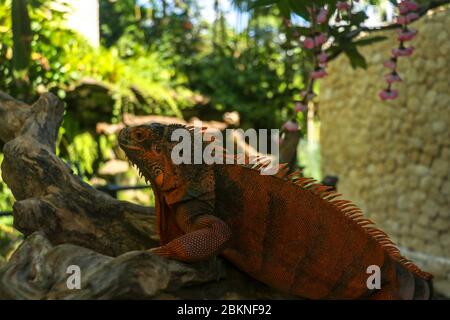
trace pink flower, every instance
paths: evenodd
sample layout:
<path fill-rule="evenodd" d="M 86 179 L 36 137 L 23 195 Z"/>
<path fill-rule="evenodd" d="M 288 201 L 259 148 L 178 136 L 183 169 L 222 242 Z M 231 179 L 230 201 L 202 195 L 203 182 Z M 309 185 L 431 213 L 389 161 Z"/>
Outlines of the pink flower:
<path fill-rule="evenodd" d="M 413 22 L 414 21 L 418 19 L 419 17 L 419 15 L 417 13 L 413 12 L 406 14 L 406 19 L 407 23 Z"/>
<path fill-rule="evenodd" d="M 310 91 L 303 90 L 300 94 L 302 97 L 303 98 L 307 100 L 308 101 L 310 101 L 316 96 L 314 92 Z"/>
<path fill-rule="evenodd" d="M 314 39 L 315 44 L 316 46 L 320 46 L 326 42 L 327 41 L 327 37 L 325 33 L 321 33 L 317 35 L 316 35 Z"/>
<path fill-rule="evenodd" d="M 401 41 L 408 41 L 412 39 L 416 36 L 417 32 L 417 30 L 410 29 L 403 31 L 400 29 L 398 32 L 398 40 Z"/>
<path fill-rule="evenodd" d="M 399 14 L 402 15 L 406 15 L 409 11 L 410 10 L 406 8 L 408 7 L 399 7 Z"/>
<path fill-rule="evenodd" d="M 408 6 L 405 1 L 398 3 L 398 6 L 399 12 L 402 16 L 403 15 L 407 14 L 410 10 Z"/>
<path fill-rule="evenodd" d="M 394 82 L 401 82 L 402 80 L 398 74 L 394 71 L 394 72 L 387 74 L 384 77 L 386 81 L 388 84 L 392 84 Z"/>
<path fill-rule="evenodd" d="M 336 8 L 341 11 L 345 11 L 349 9 L 350 7 L 350 5 L 346 2 L 342 1 L 338 1 L 336 4 Z"/>
<path fill-rule="evenodd" d="M 294 132 L 299 130 L 298 122 L 289 120 L 282 125 L 282 129 L 283 129 L 290 132 Z"/>
<path fill-rule="evenodd" d="M 316 22 L 319 24 L 326 22 L 328 13 L 328 10 L 325 8 L 321 8 L 316 18 Z"/>
<path fill-rule="evenodd" d="M 405 14 L 411 11 L 414 11 L 418 9 L 419 7 L 420 6 L 416 3 L 412 1 L 402 1 L 402 2 L 398 4 L 398 6 L 400 14 Z"/>
<path fill-rule="evenodd" d="M 383 65 L 387 68 L 392 69 L 390 70 L 394 70 L 396 67 L 396 61 L 392 59 L 384 61 Z"/>
<path fill-rule="evenodd" d="M 295 110 L 297 112 L 302 112 L 307 111 L 307 106 L 304 104 L 300 102 L 296 102 L 295 107 L 294 111 Z"/>
<path fill-rule="evenodd" d="M 382 90 L 379 94 L 380 99 L 384 101 L 385 100 L 392 100 L 398 97 L 398 91 L 393 89 L 385 89 L 387 90 Z"/>
<path fill-rule="evenodd" d="M 311 49 L 315 47 L 315 46 L 313 38 L 309 37 L 306 37 L 303 43 L 305 48 L 307 49 Z"/>
<path fill-rule="evenodd" d="M 401 25 L 404 25 L 408 23 L 407 20 L 406 16 L 402 15 L 400 16 L 398 16 L 397 19 L 397 23 Z"/>
<path fill-rule="evenodd" d="M 416 2 L 407 0 L 408 1 L 403 1 L 410 11 L 414 11 L 418 9 L 419 7 L 419 6 Z"/>
<path fill-rule="evenodd" d="M 410 46 L 412 47 L 405 48 L 400 47 L 402 48 L 396 48 L 392 49 L 392 55 L 395 57 L 403 57 L 412 55 L 413 51 L 414 51 L 414 47 Z"/>
<path fill-rule="evenodd" d="M 313 49 L 314 47 L 318 47 L 325 43 L 327 41 L 327 37 L 325 33 L 320 33 L 317 35 L 313 37 L 315 38 L 310 37 L 306 37 L 303 42 L 304 47 L 307 49 Z"/>
<path fill-rule="evenodd" d="M 311 78 L 314 79 L 318 79 L 326 77 L 328 75 L 326 71 L 322 68 L 319 68 L 317 69 L 311 73 Z"/>
<path fill-rule="evenodd" d="M 398 5 L 399 13 L 402 15 L 404 15 L 408 13 L 409 11 L 408 7 L 403 3 L 401 3 Z"/>
<path fill-rule="evenodd" d="M 317 55 L 317 58 L 320 64 L 326 64 L 327 62 L 328 57 L 327 53 L 323 52 L 321 52 L 321 53 Z"/>

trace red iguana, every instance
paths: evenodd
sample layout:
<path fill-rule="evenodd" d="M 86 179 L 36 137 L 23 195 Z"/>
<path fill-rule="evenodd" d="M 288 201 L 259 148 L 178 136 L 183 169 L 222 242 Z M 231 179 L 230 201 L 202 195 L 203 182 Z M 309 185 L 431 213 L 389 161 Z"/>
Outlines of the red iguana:
<path fill-rule="evenodd" d="M 171 160 L 171 151 L 177 142 L 171 141 L 171 132 L 184 126 L 154 124 L 125 128 L 119 133 L 119 143 L 129 159 L 150 183 L 155 194 L 157 219 L 162 246 L 149 250 L 157 255 L 186 262 L 199 261 L 220 254 L 237 267 L 254 278 L 280 291 L 310 299 L 429 299 L 432 291 L 432 275 L 421 270 L 414 264 L 400 255 L 399 251 L 384 232 L 376 228 L 371 220 L 364 218 L 361 211 L 349 201 L 335 199 L 340 195 L 311 179 L 300 177 L 296 174 L 286 175 L 283 169 L 275 176 L 261 175 L 258 169 L 236 164 L 174 164 Z M 380 266 L 381 274 L 381 289 L 368 289 L 367 282 L 368 277 L 367 268 L 372 265 Z"/>

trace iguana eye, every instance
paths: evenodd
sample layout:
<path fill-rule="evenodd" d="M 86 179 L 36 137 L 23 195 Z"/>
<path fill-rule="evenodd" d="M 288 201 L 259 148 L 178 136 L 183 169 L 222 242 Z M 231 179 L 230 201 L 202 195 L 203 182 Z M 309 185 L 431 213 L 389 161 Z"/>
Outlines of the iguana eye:
<path fill-rule="evenodd" d="M 139 141 L 143 141 L 145 138 L 145 136 L 143 132 L 141 131 L 136 131 L 134 135 L 135 140 Z"/>

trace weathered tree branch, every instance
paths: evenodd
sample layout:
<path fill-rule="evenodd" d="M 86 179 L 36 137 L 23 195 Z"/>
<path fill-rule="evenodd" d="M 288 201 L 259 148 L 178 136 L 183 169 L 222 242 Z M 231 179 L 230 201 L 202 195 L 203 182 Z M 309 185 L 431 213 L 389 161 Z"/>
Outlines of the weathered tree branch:
<path fill-rule="evenodd" d="M 37 232 L 29 236 L 15 252 L 8 263 L 0 265 L 0 299 L 239 299 L 267 299 L 294 298 L 280 294 L 243 274 L 220 259 L 193 264 L 187 264 L 162 258 L 145 251 L 131 251 L 114 258 L 96 252 L 86 248 L 70 244 L 64 244 L 53 246 L 43 233 Z M 67 271 L 68 266 L 79 266 L 80 272 L 81 288 L 75 290 L 67 287 L 68 276 Z"/>
<path fill-rule="evenodd" d="M 2 166 L 3 178 L 12 191 L 16 199 L 13 209 L 15 227 L 26 235 L 36 231 L 43 231 L 54 244 L 70 242 L 113 256 L 132 250 L 147 249 L 157 244 L 153 222 L 152 209 L 117 200 L 91 187 L 72 174 L 69 167 L 55 155 L 55 143 L 64 112 L 63 104 L 54 96 L 50 94 L 43 95 L 32 107 L 21 103 L 2 93 L 0 97 L 0 138 L 5 144 L 3 149 L 4 159 Z"/>
<path fill-rule="evenodd" d="M 132 251 L 115 258 L 100 254 L 86 248 L 68 244 L 53 246 L 43 234 L 38 232 L 31 235 L 18 249 L 11 258 L 8 264 L 0 268 L 0 299 L 80 299 L 161 298 L 169 296 L 182 287 L 215 280 L 216 275 L 220 275 L 220 264 L 210 265 L 205 264 L 190 266 L 158 257 L 145 251 Z M 70 289 L 67 285 L 67 270 L 68 266 L 78 266 L 80 270 L 81 289 L 77 290 Z"/>

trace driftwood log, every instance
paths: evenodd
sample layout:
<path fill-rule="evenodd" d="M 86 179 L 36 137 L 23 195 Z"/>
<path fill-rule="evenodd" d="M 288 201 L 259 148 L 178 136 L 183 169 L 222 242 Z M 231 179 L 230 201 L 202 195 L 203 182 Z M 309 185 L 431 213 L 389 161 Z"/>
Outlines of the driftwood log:
<path fill-rule="evenodd" d="M 155 234 L 152 222 L 152 209 L 117 200 L 93 188 L 79 179 L 63 161 L 55 155 L 55 143 L 64 112 L 63 103 L 51 94 L 43 95 L 34 105 L 28 106 L 2 94 L 0 98 L 0 138 L 5 144 L 3 149 L 4 159 L 2 166 L 3 179 L 12 191 L 16 201 L 13 208 L 14 214 L 14 226 L 25 235 L 41 230 L 53 244 L 71 243 L 92 249 L 101 253 L 115 256 L 131 250 L 143 250 L 155 245 L 157 239 L 150 237 Z"/>
<path fill-rule="evenodd" d="M 73 174 L 68 166 L 54 153 L 58 131 L 63 119 L 64 104 L 51 94 L 45 94 L 31 106 L 18 101 L 0 91 L 0 140 L 3 144 L 4 160 L 2 164 L 3 179 L 12 191 L 16 200 L 13 208 L 15 228 L 24 234 L 25 239 L 7 262 L 0 263 L 0 299 L 114 299 L 137 298 L 142 299 L 165 298 L 200 298 L 204 299 L 239 298 L 285 298 L 285 296 L 248 277 L 220 258 L 201 263 L 186 264 L 157 257 L 146 250 L 158 244 L 155 222 L 154 209 L 117 200 L 95 189 Z M 70 265 L 80 266 L 81 274 L 81 289 L 68 289 L 66 282 L 68 278 L 67 269 Z"/>

